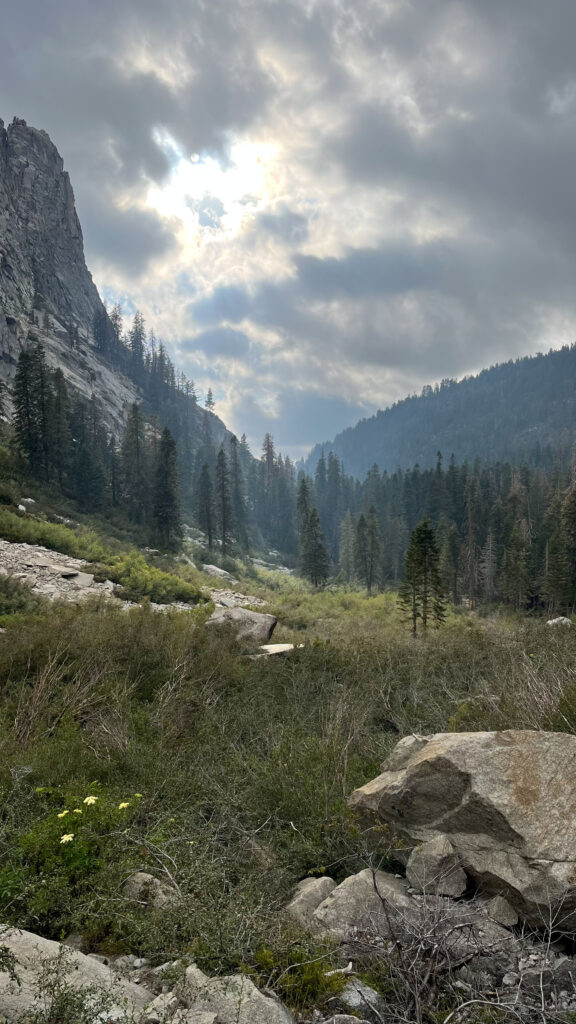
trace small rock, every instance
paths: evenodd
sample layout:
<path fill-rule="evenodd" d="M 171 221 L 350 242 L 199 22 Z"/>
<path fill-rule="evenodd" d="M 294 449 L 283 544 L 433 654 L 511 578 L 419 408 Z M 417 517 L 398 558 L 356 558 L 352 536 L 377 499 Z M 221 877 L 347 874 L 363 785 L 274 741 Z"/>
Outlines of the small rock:
<path fill-rule="evenodd" d="M 503 896 L 495 896 L 489 902 L 487 908 L 488 916 L 493 920 L 506 927 L 514 927 L 519 921 L 518 915 L 514 909 Z"/>
<path fill-rule="evenodd" d="M 155 909 L 162 909 L 175 904 L 178 898 L 176 892 L 170 887 L 153 876 L 146 872 L 136 872 L 125 880 L 123 888 L 125 896 L 140 903 L 144 908 L 151 907 Z"/>
<path fill-rule="evenodd" d="M 308 878 L 303 880 L 298 884 L 295 895 L 286 908 L 287 913 L 293 918 L 304 928 L 310 928 L 312 921 L 312 916 L 314 912 L 336 887 L 336 882 L 327 876 L 319 878 Z"/>
<path fill-rule="evenodd" d="M 467 879 L 454 848 L 446 836 L 440 835 L 420 845 L 412 851 L 407 863 L 406 874 L 411 885 L 421 892 L 456 897 L 463 894 L 467 886 Z"/>
<path fill-rule="evenodd" d="M 370 1024 L 370 1022 L 364 1019 L 359 1019 L 358 1017 L 345 1014 L 336 1014 L 328 1019 L 325 1024 Z"/>
<path fill-rule="evenodd" d="M 362 1013 L 368 1021 L 381 1021 L 386 1008 L 383 999 L 373 988 L 356 978 L 348 981 L 345 987 L 338 997 L 340 1002 L 348 1009 Z"/>
<path fill-rule="evenodd" d="M 145 1008 L 141 1017 L 141 1024 L 165 1024 L 165 1021 L 173 1017 L 179 1006 L 179 1000 L 173 993 L 166 993 L 158 996 Z"/>

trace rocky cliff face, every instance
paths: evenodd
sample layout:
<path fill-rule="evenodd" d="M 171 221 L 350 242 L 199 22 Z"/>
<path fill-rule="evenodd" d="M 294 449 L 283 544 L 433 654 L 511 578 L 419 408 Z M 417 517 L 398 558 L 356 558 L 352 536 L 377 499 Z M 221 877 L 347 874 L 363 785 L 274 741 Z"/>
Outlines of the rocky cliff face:
<path fill-rule="evenodd" d="M 118 428 L 125 404 L 139 398 L 134 384 L 100 359 L 91 342 L 91 329 L 94 313 L 103 306 L 85 262 L 81 228 L 76 212 L 72 187 L 58 151 L 45 132 L 31 127 L 16 118 L 6 130 L 0 119 L 0 378 L 9 382 L 13 377 L 20 347 L 28 340 L 39 339 L 44 344 L 49 363 L 61 367 L 71 387 L 89 397 L 93 392 L 100 399 L 105 417 L 114 429 Z"/>

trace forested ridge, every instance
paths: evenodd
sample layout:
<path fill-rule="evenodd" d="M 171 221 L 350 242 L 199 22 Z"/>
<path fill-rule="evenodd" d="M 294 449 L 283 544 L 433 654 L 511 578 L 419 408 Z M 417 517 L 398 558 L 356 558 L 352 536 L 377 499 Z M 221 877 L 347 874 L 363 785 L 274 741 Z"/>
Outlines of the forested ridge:
<path fill-rule="evenodd" d="M 348 473 L 361 479 L 374 463 L 391 472 L 399 466 L 405 469 L 417 464 L 426 469 L 434 465 L 437 451 L 454 453 L 459 462 L 480 458 L 488 462 L 505 461 L 517 463 L 528 460 L 534 465 L 549 464 L 561 454 L 568 457 L 576 436 L 576 345 L 496 365 L 462 380 L 445 379 L 433 386 L 426 386 L 420 395 L 412 395 L 341 432 L 331 441 L 315 447 L 305 462 L 305 469 L 312 472 L 322 450 L 335 452 Z"/>

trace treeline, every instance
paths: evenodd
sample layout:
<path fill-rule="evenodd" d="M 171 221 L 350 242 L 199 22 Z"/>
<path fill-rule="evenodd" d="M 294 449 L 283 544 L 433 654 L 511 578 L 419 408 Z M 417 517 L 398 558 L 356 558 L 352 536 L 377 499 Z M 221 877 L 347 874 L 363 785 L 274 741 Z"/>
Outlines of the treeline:
<path fill-rule="evenodd" d="M 475 376 L 458 381 L 448 378 L 433 386 L 427 384 L 419 395 L 412 395 L 341 432 L 324 447 L 334 452 L 350 474 L 362 479 L 374 463 L 392 473 L 397 466 L 407 468 L 418 464 L 424 468 L 433 468 L 437 450 L 454 454 L 459 463 L 479 458 L 486 463 L 507 462 L 551 469 L 560 458 L 567 467 L 576 434 L 576 401 L 574 391 L 576 372 L 576 345 L 490 367 Z M 318 445 L 306 460 L 305 469 L 312 473 L 322 450 Z"/>
<path fill-rule="evenodd" d="M 413 531 L 424 518 L 432 523 L 439 552 L 439 567 L 444 591 L 454 604 L 504 603 L 514 609 L 545 608 L 550 611 L 572 610 L 576 605 L 576 469 L 516 467 L 506 462 L 491 466 L 480 463 L 457 465 L 453 456 L 446 467 L 438 452 L 435 468 L 381 473 L 375 465 L 362 483 L 344 474 L 339 460 L 333 453 L 319 458 L 314 477 L 301 477 L 300 488 L 305 487 L 309 506 L 316 508 L 329 567 L 325 574 L 347 582 L 356 582 L 370 589 L 401 586 L 405 571 L 406 556 Z M 303 574 L 311 578 L 306 562 L 306 517 L 300 535 L 300 563 Z"/>

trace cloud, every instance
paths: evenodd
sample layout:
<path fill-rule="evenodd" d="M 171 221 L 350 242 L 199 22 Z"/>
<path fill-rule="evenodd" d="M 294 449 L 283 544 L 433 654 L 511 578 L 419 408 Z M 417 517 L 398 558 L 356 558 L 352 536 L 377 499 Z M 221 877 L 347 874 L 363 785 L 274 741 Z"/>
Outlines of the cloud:
<path fill-rule="evenodd" d="M 283 444 L 297 450 L 429 381 L 476 371 L 490 363 L 574 340 L 576 332 L 576 198 L 572 182 L 576 153 L 576 72 L 573 54 L 576 8 L 562 0 L 479 0 L 408 2 L 269 0 L 164 0 L 99 0 L 33 0 L 7 6 L 0 28 L 2 117 L 17 115 L 50 132 L 72 176 L 90 264 L 107 295 L 128 296 L 206 390 L 211 381 L 236 430 L 276 433 Z M 176 195 L 178 171 L 196 153 L 210 180 Z M 153 190 L 166 201 L 150 206 Z"/>
<path fill-rule="evenodd" d="M 222 327 L 204 331 L 191 338 L 182 340 L 180 344 L 181 350 L 185 352 L 201 351 L 210 357 L 216 358 L 220 357 L 238 359 L 246 356 L 250 348 L 250 340 L 246 334 L 229 327 Z"/>

